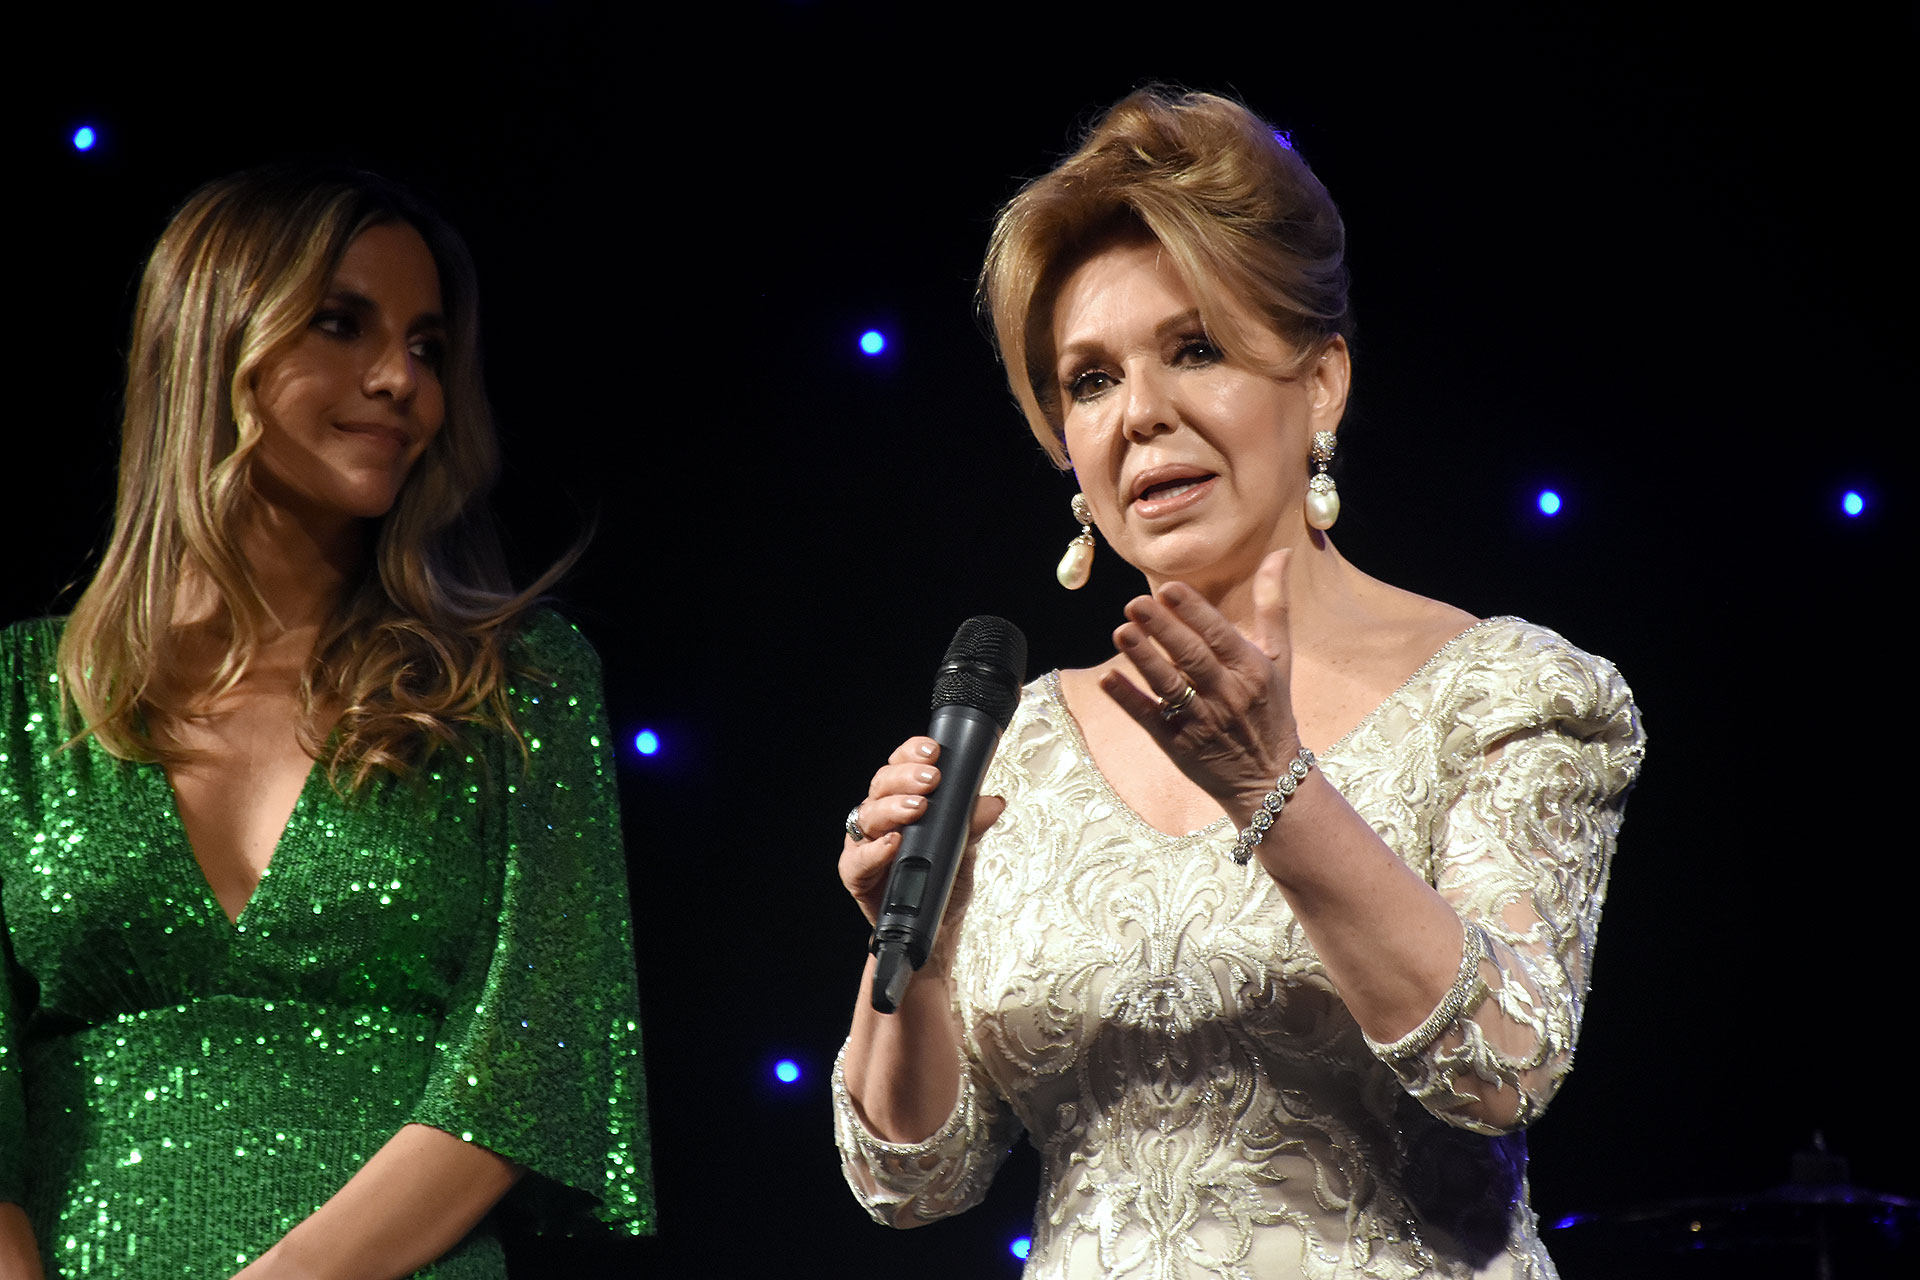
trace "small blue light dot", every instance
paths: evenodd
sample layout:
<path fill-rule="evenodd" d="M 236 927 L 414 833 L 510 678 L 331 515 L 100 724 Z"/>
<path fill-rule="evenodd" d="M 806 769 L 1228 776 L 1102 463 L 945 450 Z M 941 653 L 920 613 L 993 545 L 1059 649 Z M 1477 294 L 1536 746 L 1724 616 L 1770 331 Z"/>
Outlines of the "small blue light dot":
<path fill-rule="evenodd" d="M 1863 497 L 1859 492 L 1851 490 L 1844 494 L 1841 503 L 1843 512 L 1850 517 L 1857 517 L 1864 511 L 1865 501 Z"/>
<path fill-rule="evenodd" d="M 1284 148 L 1290 150 L 1295 149 L 1290 131 L 1281 130 L 1274 133 L 1274 140 Z"/>
<path fill-rule="evenodd" d="M 868 330 L 862 334 L 859 340 L 860 349 L 869 356 L 877 356 L 885 350 L 887 343 L 886 337 L 879 330 Z"/>
<path fill-rule="evenodd" d="M 649 729 L 643 729 L 637 733 L 634 739 L 635 750 L 641 755 L 650 756 L 658 752 L 660 741 L 657 734 Z"/>
<path fill-rule="evenodd" d="M 775 1064 L 774 1075 L 782 1083 L 791 1084 L 797 1082 L 802 1074 L 799 1065 L 791 1059 L 782 1059 Z"/>
<path fill-rule="evenodd" d="M 1010 1242 L 1009 1249 L 1012 1255 L 1023 1260 L 1028 1258 L 1031 1248 L 1031 1238 L 1026 1236 L 1020 1236 Z"/>
<path fill-rule="evenodd" d="M 1540 492 L 1537 501 L 1538 509 L 1544 514 L 1550 516 L 1558 514 L 1562 507 L 1562 500 L 1556 491 L 1548 489 Z"/>
<path fill-rule="evenodd" d="M 72 144 L 76 150 L 87 151 L 94 147 L 98 139 L 96 131 L 92 126 L 80 126 L 72 136 Z"/>

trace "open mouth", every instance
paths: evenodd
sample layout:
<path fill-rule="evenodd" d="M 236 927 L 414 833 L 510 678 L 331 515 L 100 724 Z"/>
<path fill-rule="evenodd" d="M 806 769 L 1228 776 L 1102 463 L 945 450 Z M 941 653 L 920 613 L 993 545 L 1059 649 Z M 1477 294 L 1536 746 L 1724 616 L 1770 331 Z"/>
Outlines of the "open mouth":
<path fill-rule="evenodd" d="M 1183 467 L 1167 469 L 1157 473 L 1151 472 L 1141 477 L 1133 499 L 1133 505 L 1141 514 L 1150 516 L 1176 511 L 1201 498 L 1210 488 L 1216 477 L 1213 473 Z"/>
<path fill-rule="evenodd" d="M 1199 476 L 1185 479 L 1167 481 L 1148 486 L 1137 496 L 1136 501 L 1151 502 L 1183 494 L 1209 481 L 1213 477 L 1207 476 Z"/>

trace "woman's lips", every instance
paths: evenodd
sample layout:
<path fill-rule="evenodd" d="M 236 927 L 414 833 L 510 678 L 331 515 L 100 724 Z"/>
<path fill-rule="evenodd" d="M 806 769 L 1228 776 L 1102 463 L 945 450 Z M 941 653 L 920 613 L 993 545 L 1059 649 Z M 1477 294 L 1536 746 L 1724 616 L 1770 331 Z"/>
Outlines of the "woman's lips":
<path fill-rule="evenodd" d="M 336 429 L 346 434 L 358 437 L 371 443 L 384 446 L 395 454 L 403 454 L 412 446 L 411 438 L 404 429 L 385 424 L 371 423 L 336 423 Z"/>
<path fill-rule="evenodd" d="M 1211 473 L 1170 478 L 1150 485 L 1143 490 L 1131 505 L 1134 512 L 1142 517 L 1150 519 L 1177 513 L 1203 500 L 1210 491 L 1217 478 Z"/>

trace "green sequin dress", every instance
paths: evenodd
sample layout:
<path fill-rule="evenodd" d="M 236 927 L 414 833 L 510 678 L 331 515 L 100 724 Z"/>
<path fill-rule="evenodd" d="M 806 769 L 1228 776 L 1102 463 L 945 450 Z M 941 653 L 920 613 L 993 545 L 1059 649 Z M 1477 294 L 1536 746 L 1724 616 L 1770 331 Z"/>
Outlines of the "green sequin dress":
<path fill-rule="evenodd" d="M 190 849 L 163 769 L 115 760 L 90 740 L 64 752 L 55 666 L 58 621 L 23 623 L 0 632 L 0 1201 L 25 1204 L 51 1277 L 229 1277 L 324 1202 L 405 1123 L 424 1123 L 481 1145 L 529 1169 L 504 1206 L 557 1228 L 589 1214 L 626 1233 L 651 1232 L 653 1209 L 639 1019 L 617 801 L 596 655 L 569 623 L 543 612 L 517 640 L 511 708 L 529 755 L 498 733 L 437 756 L 414 782 L 382 781 L 347 801 L 314 769 L 256 893 L 236 924 L 219 907 Z M 500 1247 L 486 1224 L 424 1274 L 445 1280 L 504 1277 Z"/>

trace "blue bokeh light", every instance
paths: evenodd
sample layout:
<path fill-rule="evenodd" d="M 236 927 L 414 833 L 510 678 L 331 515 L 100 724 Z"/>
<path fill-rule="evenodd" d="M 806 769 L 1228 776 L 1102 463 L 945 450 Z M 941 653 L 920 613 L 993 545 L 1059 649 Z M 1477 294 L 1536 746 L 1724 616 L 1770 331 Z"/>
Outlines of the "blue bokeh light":
<path fill-rule="evenodd" d="M 1027 1236 L 1020 1236 L 1011 1241 L 1009 1245 L 1010 1252 L 1014 1257 L 1024 1260 L 1028 1258 L 1031 1248 L 1031 1239 Z"/>
<path fill-rule="evenodd" d="M 862 352 L 869 356 L 876 356 L 880 354 L 886 349 L 887 341 L 886 336 L 876 329 L 870 329 L 860 336 L 859 345 Z"/>
<path fill-rule="evenodd" d="M 1557 515 L 1561 511 L 1563 503 L 1561 497 L 1555 490 L 1545 489 L 1538 494 L 1537 505 L 1542 514 L 1549 516 Z"/>
<path fill-rule="evenodd" d="M 643 756 L 651 756 L 657 753 L 661 745 L 658 735 L 650 729 L 642 729 L 634 737 L 634 749 Z"/>
<path fill-rule="evenodd" d="M 1275 141 L 1281 145 L 1284 149 L 1293 150 L 1294 146 L 1291 131 L 1287 130 L 1278 130 L 1273 133 Z"/>
<path fill-rule="evenodd" d="M 98 135 L 94 127 L 86 124 L 76 129 L 72 136 L 72 144 L 76 150 L 87 151 L 93 148 L 98 140 Z"/>
<path fill-rule="evenodd" d="M 774 1074 L 777 1080 L 785 1084 L 794 1084 L 800 1079 L 802 1072 L 798 1063 L 791 1059 L 781 1059 L 774 1065 Z"/>
<path fill-rule="evenodd" d="M 1858 491 L 1850 490 L 1843 495 L 1841 502 L 1843 513 L 1850 517 L 1856 517 L 1862 514 L 1866 505 L 1864 497 Z"/>

